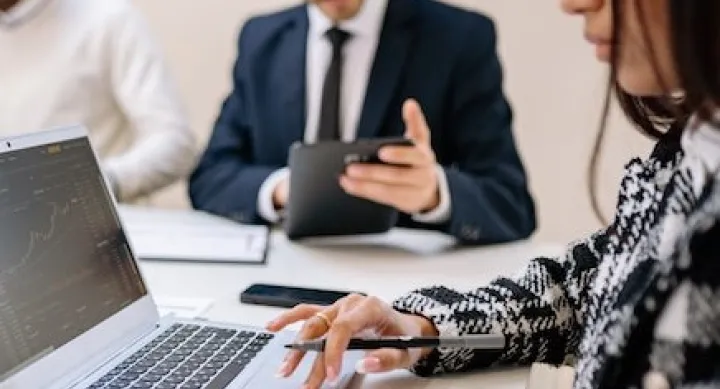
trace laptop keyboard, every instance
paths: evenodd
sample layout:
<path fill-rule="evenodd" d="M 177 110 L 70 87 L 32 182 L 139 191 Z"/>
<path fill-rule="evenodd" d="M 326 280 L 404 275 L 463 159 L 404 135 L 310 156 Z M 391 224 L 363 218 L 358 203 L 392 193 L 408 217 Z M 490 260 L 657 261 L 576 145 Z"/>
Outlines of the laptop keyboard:
<path fill-rule="evenodd" d="M 133 354 L 107 374 L 91 385 L 88 389 L 119 389 L 123 388 L 140 389 L 223 389 L 264 349 L 273 337 L 271 334 L 195 325 L 175 324 L 151 342 Z"/>

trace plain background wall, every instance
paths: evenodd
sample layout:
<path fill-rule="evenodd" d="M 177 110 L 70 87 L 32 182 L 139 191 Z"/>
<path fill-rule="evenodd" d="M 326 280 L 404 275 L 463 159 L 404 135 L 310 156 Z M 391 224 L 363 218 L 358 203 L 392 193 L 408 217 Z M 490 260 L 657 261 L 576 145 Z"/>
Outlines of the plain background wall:
<path fill-rule="evenodd" d="M 591 211 L 587 188 L 587 165 L 599 120 L 606 82 L 606 69 L 595 60 L 593 48 L 583 41 L 582 20 L 562 14 L 559 8 L 559 0 L 520 0 L 510 1 L 488 0 L 447 0 L 447 2 L 485 13 L 495 19 L 499 35 L 499 51 L 506 70 L 505 87 L 515 111 L 515 133 L 519 148 L 530 175 L 530 185 L 538 206 L 539 228 L 536 239 L 560 241 L 576 238 L 601 226 Z M 252 15 L 298 4 L 301 0 L 134 0 L 140 9 L 144 12 L 167 56 L 171 70 L 177 81 L 203 148 L 222 100 L 230 89 L 230 70 L 236 54 L 236 38 L 242 23 Z M 615 190 L 625 162 L 632 156 L 649 154 L 652 144 L 637 133 L 618 115 L 614 113 L 604 153 L 600 190 L 603 207 L 607 216 L 612 211 L 616 196 Z M 187 206 L 185 188 L 178 186 L 158 196 L 154 202 L 166 206 Z"/>

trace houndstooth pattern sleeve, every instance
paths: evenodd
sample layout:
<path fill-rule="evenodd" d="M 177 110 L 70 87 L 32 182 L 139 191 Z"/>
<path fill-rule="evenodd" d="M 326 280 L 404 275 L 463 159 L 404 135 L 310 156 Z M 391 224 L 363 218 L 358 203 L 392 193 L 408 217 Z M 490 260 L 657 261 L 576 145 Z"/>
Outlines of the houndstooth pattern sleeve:
<path fill-rule="evenodd" d="M 415 291 L 395 301 L 394 308 L 400 311 L 426 317 L 434 323 L 441 335 L 453 335 L 495 333 L 503 334 L 506 338 L 506 348 L 500 352 L 492 352 L 473 350 L 436 350 L 411 369 L 416 373 L 423 376 L 468 370 L 496 365 L 525 365 L 534 362 L 562 363 L 569 357 L 573 357 L 579 345 L 593 279 L 600 261 L 602 251 L 607 245 L 606 233 L 602 231 L 585 240 L 570 245 L 564 255 L 558 258 L 536 258 L 514 279 L 500 278 L 494 281 L 488 286 L 464 293 L 442 287 L 434 287 Z"/>

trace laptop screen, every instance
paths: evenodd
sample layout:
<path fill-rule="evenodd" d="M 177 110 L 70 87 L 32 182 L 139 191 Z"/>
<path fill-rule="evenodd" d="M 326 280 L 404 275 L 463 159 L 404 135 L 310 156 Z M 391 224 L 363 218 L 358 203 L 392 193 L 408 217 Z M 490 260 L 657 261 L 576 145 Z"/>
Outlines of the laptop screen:
<path fill-rule="evenodd" d="M 85 137 L 55 144 L 19 150 L 0 154 L 0 291 L 0 381 L 72 340 L 144 296 L 146 292 L 89 142 Z"/>

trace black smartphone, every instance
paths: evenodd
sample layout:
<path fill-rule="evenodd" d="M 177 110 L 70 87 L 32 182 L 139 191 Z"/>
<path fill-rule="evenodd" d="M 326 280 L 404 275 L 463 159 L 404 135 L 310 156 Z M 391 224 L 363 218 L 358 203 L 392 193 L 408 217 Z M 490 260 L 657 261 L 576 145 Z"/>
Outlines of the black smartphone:
<path fill-rule="evenodd" d="M 292 308 L 299 304 L 331 305 L 340 299 L 354 292 L 320 289 L 315 289 L 266 284 L 253 284 L 240 294 L 240 301 L 246 304 L 261 305 L 285 308 Z"/>

